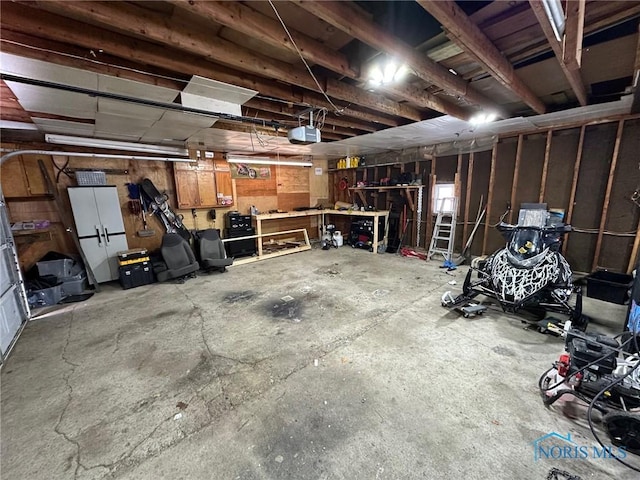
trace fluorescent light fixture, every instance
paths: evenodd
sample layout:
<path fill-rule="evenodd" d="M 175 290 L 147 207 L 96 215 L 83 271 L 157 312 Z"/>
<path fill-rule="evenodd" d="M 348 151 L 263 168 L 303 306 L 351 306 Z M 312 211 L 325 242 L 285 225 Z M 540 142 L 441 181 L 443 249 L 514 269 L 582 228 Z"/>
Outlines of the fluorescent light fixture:
<path fill-rule="evenodd" d="M 232 155 L 228 155 L 226 158 L 229 163 L 251 164 L 266 165 L 294 166 L 309 167 L 313 166 L 312 162 L 304 161 L 281 161 L 267 157 L 257 157 Z"/>
<path fill-rule="evenodd" d="M 37 130 L 39 129 L 37 125 L 33 123 L 20 122 L 14 121 L 0 120 L 0 129 L 5 129 L 28 130 Z"/>
<path fill-rule="evenodd" d="M 100 148 L 118 150 L 135 151 L 139 152 L 181 156 L 188 156 L 188 150 L 183 148 L 176 147 L 156 145 L 101 139 L 52 134 L 46 134 L 45 139 L 47 143 L 88 147 Z"/>
<path fill-rule="evenodd" d="M 565 28 L 565 16 L 562 4 L 560 0 L 542 0 L 542 2 L 545 12 L 554 32 L 556 38 L 560 43 L 562 40 Z"/>
<path fill-rule="evenodd" d="M 118 154 L 106 154 L 83 152 L 76 152 L 45 150 L 13 150 L 2 148 L 0 148 L 0 152 L 8 152 L 0 158 L 0 163 L 11 157 L 24 154 L 41 155 L 55 155 L 71 157 L 93 158 L 104 159 L 122 159 L 150 161 L 181 162 L 191 162 L 196 161 L 189 158 L 179 157 L 167 157 L 145 156 Z"/>

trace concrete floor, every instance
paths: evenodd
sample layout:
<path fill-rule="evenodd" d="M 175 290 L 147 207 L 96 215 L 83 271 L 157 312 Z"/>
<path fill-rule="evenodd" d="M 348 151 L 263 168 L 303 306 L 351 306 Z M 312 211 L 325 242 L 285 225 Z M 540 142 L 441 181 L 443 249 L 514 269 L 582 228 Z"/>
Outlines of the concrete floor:
<path fill-rule="evenodd" d="M 562 340 L 523 328 L 522 321 L 493 310 L 475 319 L 465 319 L 439 306 L 443 290 L 460 288 L 466 267 L 448 275 L 438 264 L 388 254 L 378 255 L 345 247 L 327 252 L 318 249 L 231 268 L 224 274 L 202 275 L 183 284 L 155 284 L 122 292 L 118 285 L 109 285 L 87 302 L 70 306 L 28 324 L 2 372 L 2 479 L 144 479 L 148 478 L 195 479 L 545 479 L 553 466 L 588 479 L 632 479 L 637 475 L 610 459 L 534 461 L 532 441 L 550 432 L 571 433 L 576 443 L 596 445 L 583 422 L 575 422 L 544 408 L 536 388 L 537 379 L 561 353 Z M 587 313 L 599 318 L 592 328 L 620 330 L 627 309 L 592 300 L 586 304 Z M 457 286 L 446 285 L 455 278 Z"/>

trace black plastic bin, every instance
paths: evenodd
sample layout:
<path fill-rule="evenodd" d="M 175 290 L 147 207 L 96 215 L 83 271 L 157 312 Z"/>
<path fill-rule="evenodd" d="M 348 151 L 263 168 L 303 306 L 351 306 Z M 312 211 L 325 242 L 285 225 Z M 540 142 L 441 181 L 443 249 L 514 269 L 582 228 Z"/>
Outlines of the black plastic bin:
<path fill-rule="evenodd" d="M 587 296 L 608 302 L 618 304 L 625 304 L 629 297 L 629 291 L 633 282 L 633 277 L 630 275 L 616 273 L 605 271 L 598 271 L 591 274 L 586 277 L 587 283 Z"/>

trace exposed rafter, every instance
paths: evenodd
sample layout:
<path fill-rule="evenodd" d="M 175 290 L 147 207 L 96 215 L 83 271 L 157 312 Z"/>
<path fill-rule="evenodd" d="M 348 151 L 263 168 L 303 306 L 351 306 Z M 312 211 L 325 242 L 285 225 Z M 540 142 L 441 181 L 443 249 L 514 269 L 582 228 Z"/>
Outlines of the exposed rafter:
<path fill-rule="evenodd" d="M 211 33 L 208 29 L 185 23 L 174 19 L 169 27 L 164 16 L 131 4 L 124 4 L 120 2 L 86 2 L 46 1 L 37 4 L 44 9 L 74 17 L 113 30 L 144 38 L 218 62 L 246 72 L 269 77 L 311 90 L 317 90 L 317 86 L 306 70 L 297 68 L 283 61 L 272 59 L 249 50 L 219 37 L 211 42 Z M 403 117 L 415 121 L 421 120 L 423 116 L 418 110 L 336 80 L 327 78 L 324 87 L 329 97 L 351 102 L 391 115 Z"/>
<path fill-rule="evenodd" d="M 121 36 L 116 37 L 107 30 L 56 15 L 12 3 L 3 4 L 0 25 L 3 39 L 14 39 L 19 43 L 37 44 L 35 36 L 59 42 L 70 42 L 84 47 L 89 51 L 96 49 L 97 44 L 106 53 L 118 58 L 133 60 L 143 64 L 185 73 L 197 75 L 259 91 L 263 95 L 299 103 L 331 109 L 331 105 L 319 94 L 305 91 L 296 92 L 282 83 L 266 79 L 260 76 L 243 73 L 225 66 L 213 63 L 191 54 L 175 51 L 152 43 Z M 360 109 L 350 108 L 336 101 L 339 107 L 344 108 L 341 118 L 350 117 L 381 125 L 396 126 L 400 123 L 393 118 Z M 27 49 L 16 44 L 2 43 L 3 51 L 63 64 L 69 60 L 40 51 Z M 79 66 L 77 58 L 71 66 Z M 14 29 L 22 33 L 13 33 Z"/>
<path fill-rule="evenodd" d="M 471 104 L 501 112 L 501 108 L 493 101 L 489 99 L 469 85 L 464 79 L 450 72 L 444 67 L 433 61 L 396 37 L 390 34 L 366 18 L 349 2 L 295 0 L 294 2 L 306 10 L 363 42 L 375 48 L 394 56 L 409 65 L 418 77 L 464 99 Z"/>
<path fill-rule="evenodd" d="M 562 46 L 556 38 L 549 20 L 545 12 L 543 4 L 541 0 L 529 0 L 532 9 L 557 59 L 564 74 L 572 88 L 581 105 L 587 105 L 587 99 L 586 90 L 579 69 L 570 69 L 564 61 Z"/>
<path fill-rule="evenodd" d="M 631 113 L 640 113 L 640 23 L 638 26 L 638 34 L 636 50 L 634 66 L 633 79 L 633 101 L 631 109 Z"/>
<path fill-rule="evenodd" d="M 566 4 L 566 9 L 565 32 L 563 46 L 563 61 L 570 70 L 576 70 L 581 67 L 583 34 L 584 30 L 585 8 L 586 0 L 568 0 Z"/>
<path fill-rule="evenodd" d="M 238 31 L 278 48 L 285 48 L 291 52 L 298 53 L 298 49 L 305 58 L 341 75 L 364 82 L 357 70 L 350 66 L 347 57 L 343 54 L 330 49 L 320 42 L 289 26 L 288 29 L 298 48 L 293 45 L 284 31 L 280 23 L 263 14 L 256 11 L 251 8 L 238 2 L 197 1 L 189 0 L 170 0 L 177 6 Z M 449 102 L 421 90 L 407 86 L 397 86 L 393 91 L 405 100 L 423 108 L 427 108 L 459 118 L 466 119 L 469 115 L 465 110 Z"/>
<path fill-rule="evenodd" d="M 511 64 L 494 45 L 491 41 L 465 13 L 452 0 L 441 1 L 417 0 L 420 5 L 440 22 L 447 32 L 449 37 L 456 43 L 471 57 L 486 68 L 488 72 L 504 86 L 520 98 L 538 113 L 544 113 L 546 109 L 544 104 L 536 95 L 516 74 Z"/>

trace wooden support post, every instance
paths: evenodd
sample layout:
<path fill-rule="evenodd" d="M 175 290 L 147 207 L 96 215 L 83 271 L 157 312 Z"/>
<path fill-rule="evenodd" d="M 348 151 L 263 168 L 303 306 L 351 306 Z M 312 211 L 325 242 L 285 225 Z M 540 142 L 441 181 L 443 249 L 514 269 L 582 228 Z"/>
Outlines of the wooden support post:
<path fill-rule="evenodd" d="M 428 200 L 427 221 L 427 233 L 425 243 L 431 240 L 433 230 L 433 212 L 434 192 L 436 181 L 436 156 L 431 161 L 431 168 L 429 178 Z"/>
<path fill-rule="evenodd" d="M 640 246 L 640 220 L 639 220 L 636 234 L 627 270 L 627 274 L 631 274 L 631 273 L 635 267 L 639 248 Z"/>
<path fill-rule="evenodd" d="M 565 223 L 570 225 L 571 224 L 577 186 L 577 182 L 579 173 L 583 149 L 586 126 L 584 124 L 581 128 L 575 163 L 569 202 L 567 209 L 567 213 L 565 217 Z M 562 249 L 562 254 L 565 255 L 568 247 L 568 236 L 565 236 Z"/>
<path fill-rule="evenodd" d="M 543 168 L 541 176 L 541 184 L 539 198 L 539 203 L 543 203 L 544 198 L 546 191 L 546 184 L 548 172 L 548 168 L 553 130 L 549 129 L 547 133 L 546 144 L 545 148 Z"/>
<path fill-rule="evenodd" d="M 602 245 L 604 230 L 606 225 L 611 193 L 621 142 L 624 125 L 624 120 L 619 120 L 618 126 L 609 174 L 602 211 L 595 250 L 592 265 L 592 271 L 596 271 L 597 267 Z"/>
<path fill-rule="evenodd" d="M 471 152 L 469 158 L 468 171 L 467 176 L 466 195 L 466 199 L 464 211 L 463 232 L 463 239 L 467 239 L 470 203 L 471 190 L 472 180 L 474 161 L 474 154 L 475 153 Z"/>
<path fill-rule="evenodd" d="M 482 255 L 485 255 L 487 250 L 487 244 L 490 221 L 488 220 L 490 219 L 491 207 L 493 199 L 493 193 L 495 181 L 496 164 L 497 154 L 497 143 L 493 145 L 490 169 L 490 175 L 486 208 L 485 224 L 483 238 L 482 251 Z M 482 208 L 482 205 L 479 206 Z"/>
<path fill-rule="evenodd" d="M 462 165 L 463 155 L 458 153 L 457 159 L 457 163 L 456 172 L 454 176 L 454 194 L 458 199 L 458 209 L 457 214 L 459 217 L 463 210 L 462 197 L 462 185 L 461 181 L 462 169 Z"/>
<path fill-rule="evenodd" d="M 519 170 L 522 153 L 523 136 L 521 133 L 518 137 L 516 154 L 514 171 L 512 188 L 510 202 L 511 208 L 509 212 L 509 223 L 513 223 L 513 212 L 516 207 L 515 206 L 516 195 L 518 183 Z"/>

